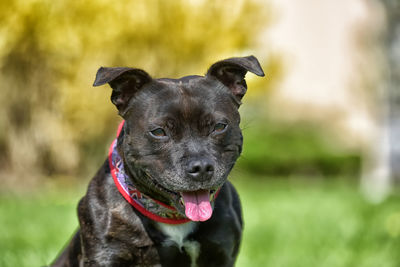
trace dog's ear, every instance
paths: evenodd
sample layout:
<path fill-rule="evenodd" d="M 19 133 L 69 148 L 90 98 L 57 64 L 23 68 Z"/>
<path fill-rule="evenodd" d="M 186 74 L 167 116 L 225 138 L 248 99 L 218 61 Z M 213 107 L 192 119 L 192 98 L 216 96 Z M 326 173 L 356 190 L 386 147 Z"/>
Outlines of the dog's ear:
<path fill-rule="evenodd" d="M 262 77 L 265 75 L 256 57 L 252 56 L 248 56 L 246 57 L 238 57 L 230 58 L 214 63 L 209 69 L 206 75 L 208 77 L 212 76 L 216 78 L 231 90 L 231 91 L 239 105 L 243 97 L 247 90 L 247 85 L 245 80 L 245 76 L 248 71 Z"/>
<path fill-rule="evenodd" d="M 108 82 L 113 90 L 112 92 L 111 99 L 112 103 L 118 108 L 120 116 L 125 114 L 129 101 L 136 92 L 144 85 L 152 81 L 152 79 L 149 74 L 142 70 L 138 69 L 123 67 L 115 67 L 113 68 L 101 67 L 97 72 L 95 80 L 93 86 L 98 86 L 103 85 Z"/>

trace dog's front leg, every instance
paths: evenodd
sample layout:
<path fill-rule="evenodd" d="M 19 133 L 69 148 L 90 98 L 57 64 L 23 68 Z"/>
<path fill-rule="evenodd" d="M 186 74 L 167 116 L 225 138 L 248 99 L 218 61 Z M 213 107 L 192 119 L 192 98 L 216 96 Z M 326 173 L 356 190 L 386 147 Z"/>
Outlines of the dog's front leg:
<path fill-rule="evenodd" d="M 160 266 L 158 253 L 142 224 L 138 216 L 134 213 L 132 208 L 129 203 L 123 201 L 107 203 L 103 203 L 97 194 L 92 194 L 88 193 L 80 202 L 78 206 L 78 212 L 81 231 L 80 235 L 82 248 L 82 260 L 83 266 Z"/>
<path fill-rule="evenodd" d="M 106 267 L 129 266 L 161 266 L 159 263 L 159 257 L 157 251 L 153 246 L 135 247 L 120 240 L 109 240 L 101 238 L 95 238 L 87 233 L 81 233 L 82 255 L 81 266 L 89 267 L 102 266 Z"/>

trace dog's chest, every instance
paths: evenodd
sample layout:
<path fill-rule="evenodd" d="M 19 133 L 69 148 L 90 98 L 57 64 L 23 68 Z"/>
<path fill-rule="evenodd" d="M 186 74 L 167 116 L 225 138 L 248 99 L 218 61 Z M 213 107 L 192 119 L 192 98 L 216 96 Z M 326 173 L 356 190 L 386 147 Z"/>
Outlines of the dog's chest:
<path fill-rule="evenodd" d="M 196 267 L 196 261 L 199 255 L 200 249 L 200 243 L 196 241 L 192 240 L 187 240 L 187 236 L 195 230 L 198 225 L 194 222 L 190 222 L 183 224 L 177 225 L 173 225 L 161 223 L 157 223 L 157 228 L 168 238 L 164 242 L 164 246 L 176 245 L 181 251 L 185 251 L 189 256 L 191 260 L 191 267 Z"/>

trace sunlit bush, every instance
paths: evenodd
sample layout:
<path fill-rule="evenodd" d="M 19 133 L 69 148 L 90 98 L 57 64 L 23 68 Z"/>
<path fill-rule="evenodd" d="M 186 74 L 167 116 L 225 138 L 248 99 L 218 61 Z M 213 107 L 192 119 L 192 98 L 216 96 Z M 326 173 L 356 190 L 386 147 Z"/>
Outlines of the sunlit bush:
<path fill-rule="evenodd" d="M 98 165 L 105 154 L 107 144 L 112 138 L 118 122 L 115 109 L 109 101 L 110 91 L 106 88 L 91 88 L 98 66 L 133 66 L 143 68 L 155 77 L 165 76 L 174 77 L 190 74 L 203 74 L 209 65 L 217 60 L 227 57 L 254 53 L 252 47 L 256 47 L 260 35 L 269 22 L 268 6 L 260 2 L 235 0 L 227 2 L 207 0 L 177 1 L 96 1 L 56 1 L 46 0 L 38 1 L 15 0 L 0 2 L 0 79 L 1 87 L 0 104 L 2 108 L 0 115 L 0 168 L 4 174 L 14 173 L 14 177 L 25 177 L 37 174 L 75 174 L 90 169 L 93 163 Z M 274 78 L 272 77 L 256 84 L 251 93 L 267 90 Z M 273 72 L 279 69 L 278 60 L 273 57 L 265 66 Z M 258 58 L 265 58 L 264 51 L 258 51 Z"/>

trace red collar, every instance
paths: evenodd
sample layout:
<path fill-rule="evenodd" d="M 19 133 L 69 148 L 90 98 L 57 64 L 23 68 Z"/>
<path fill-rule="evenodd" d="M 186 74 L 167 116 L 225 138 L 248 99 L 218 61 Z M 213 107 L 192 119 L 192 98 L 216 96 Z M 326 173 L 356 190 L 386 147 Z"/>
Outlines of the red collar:
<path fill-rule="evenodd" d="M 141 213 L 145 216 L 156 221 L 169 224 L 182 224 L 191 221 L 187 217 L 178 212 L 175 208 L 152 198 L 140 192 L 135 186 L 125 172 L 123 162 L 116 148 L 117 140 L 124 124 L 123 120 L 118 127 L 117 137 L 110 146 L 108 158 L 112 177 L 119 191 L 128 202 Z"/>

